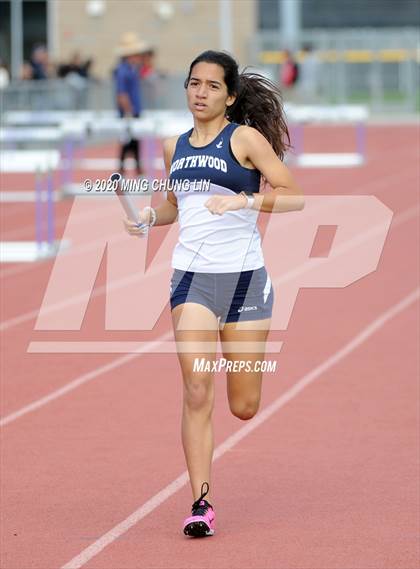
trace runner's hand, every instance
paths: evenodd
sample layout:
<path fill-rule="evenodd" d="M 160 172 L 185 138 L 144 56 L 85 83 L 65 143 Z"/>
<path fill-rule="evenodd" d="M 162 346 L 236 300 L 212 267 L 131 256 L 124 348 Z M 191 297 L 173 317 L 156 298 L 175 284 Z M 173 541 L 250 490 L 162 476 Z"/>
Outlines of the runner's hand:
<path fill-rule="evenodd" d="M 143 210 L 139 212 L 139 218 L 138 223 L 133 222 L 127 218 L 123 219 L 124 226 L 126 230 L 129 234 L 134 236 L 143 235 L 147 235 L 148 231 L 148 226 L 144 227 L 139 227 L 139 224 L 143 224 L 148 225 L 150 221 L 150 210 Z"/>
<path fill-rule="evenodd" d="M 243 209 L 246 205 L 244 197 L 242 195 L 230 196 L 224 196 L 216 195 L 209 198 L 204 204 L 207 208 L 212 214 L 221 215 L 227 211 L 237 211 L 235 210 Z"/>

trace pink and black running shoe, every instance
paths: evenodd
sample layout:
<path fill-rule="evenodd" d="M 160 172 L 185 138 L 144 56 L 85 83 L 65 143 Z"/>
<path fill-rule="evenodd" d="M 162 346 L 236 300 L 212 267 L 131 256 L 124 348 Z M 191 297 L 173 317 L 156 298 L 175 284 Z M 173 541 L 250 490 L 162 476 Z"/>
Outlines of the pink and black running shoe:
<path fill-rule="evenodd" d="M 201 495 L 199 499 L 192 504 L 192 515 L 185 520 L 184 523 L 183 531 L 185 535 L 193 537 L 199 537 L 212 536 L 215 530 L 214 526 L 215 520 L 215 514 L 212 505 L 203 498 L 209 493 L 209 483 L 203 482 L 201 489 Z M 207 485 L 207 491 L 203 492 L 204 485 Z"/>

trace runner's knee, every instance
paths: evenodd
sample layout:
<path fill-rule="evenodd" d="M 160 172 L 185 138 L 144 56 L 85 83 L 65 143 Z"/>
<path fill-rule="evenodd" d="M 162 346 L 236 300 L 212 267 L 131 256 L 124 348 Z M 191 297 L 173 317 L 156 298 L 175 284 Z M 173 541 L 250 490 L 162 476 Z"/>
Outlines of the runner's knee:
<path fill-rule="evenodd" d="M 213 386 L 211 382 L 212 378 L 207 374 L 195 374 L 189 377 L 184 380 L 184 403 L 188 409 L 198 411 L 212 408 L 213 400 Z"/>
<path fill-rule="evenodd" d="M 230 409 L 233 415 L 238 418 L 242 420 L 248 420 L 254 417 L 258 411 L 259 405 L 259 400 L 255 399 L 248 399 L 242 401 L 234 402 L 230 402 Z"/>

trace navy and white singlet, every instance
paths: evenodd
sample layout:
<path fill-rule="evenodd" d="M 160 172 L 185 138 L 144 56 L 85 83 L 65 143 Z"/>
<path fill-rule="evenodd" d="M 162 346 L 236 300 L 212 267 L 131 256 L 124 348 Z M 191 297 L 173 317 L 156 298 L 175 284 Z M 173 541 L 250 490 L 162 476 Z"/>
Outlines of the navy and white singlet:
<path fill-rule="evenodd" d="M 264 262 L 259 231 L 257 225 L 258 211 L 244 208 L 236 211 L 229 211 L 220 216 L 211 214 L 204 204 L 212 195 L 236 195 L 243 191 L 248 194 L 258 193 L 260 185 L 260 171 L 242 166 L 233 155 L 230 144 L 232 134 L 239 124 L 229 122 L 212 142 L 202 147 L 195 147 L 190 144 L 189 139 L 193 129 L 181 135 L 178 139 L 171 165 L 169 179 L 175 181 L 189 180 L 191 182 L 207 179 L 210 183 L 208 191 L 203 191 L 199 184 L 188 189 L 174 188 L 174 193 L 178 200 L 179 223 L 179 239 L 172 256 L 172 267 L 179 270 L 206 273 L 229 273 L 259 269 L 264 266 Z"/>

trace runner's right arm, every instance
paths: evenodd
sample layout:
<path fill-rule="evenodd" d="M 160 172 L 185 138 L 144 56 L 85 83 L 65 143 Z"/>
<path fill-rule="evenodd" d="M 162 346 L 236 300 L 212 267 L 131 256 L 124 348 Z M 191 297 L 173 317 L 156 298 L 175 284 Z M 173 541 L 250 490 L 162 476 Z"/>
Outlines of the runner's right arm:
<path fill-rule="evenodd" d="M 178 214 L 177 199 L 172 191 L 167 190 L 167 194 L 166 199 L 159 206 L 155 208 L 156 216 L 156 221 L 155 226 L 166 225 L 174 223 L 176 221 Z M 178 137 L 176 136 L 165 140 L 163 144 L 165 166 L 167 177 L 169 177 L 170 166 Z M 125 218 L 124 223 L 127 232 L 131 235 L 137 235 L 141 233 L 141 231 L 135 223 Z M 139 214 L 139 222 L 145 224 L 150 224 L 151 214 L 150 209 L 143 209 Z"/>

